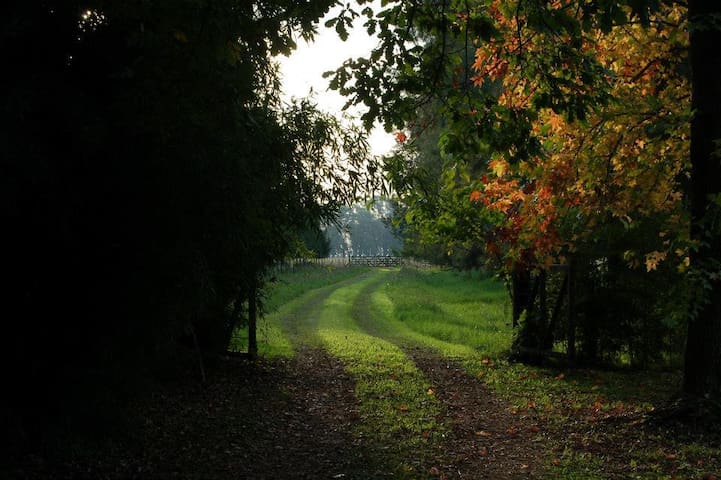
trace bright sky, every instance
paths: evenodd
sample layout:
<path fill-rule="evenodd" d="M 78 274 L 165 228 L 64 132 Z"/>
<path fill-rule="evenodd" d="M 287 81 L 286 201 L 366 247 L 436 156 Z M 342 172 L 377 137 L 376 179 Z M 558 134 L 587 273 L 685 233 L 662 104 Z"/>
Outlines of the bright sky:
<path fill-rule="evenodd" d="M 286 99 L 307 97 L 312 88 L 314 99 L 320 109 L 335 115 L 340 115 L 345 99 L 335 91 L 328 90 L 328 79 L 321 78 L 323 72 L 337 69 L 347 59 L 351 57 L 355 58 L 367 55 L 375 44 L 377 38 L 368 36 L 362 25 L 364 16 L 356 19 L 355 28 L 349 32 L 349 37 L 344 43 L 338 36 L 334 29 L 328 29 L 323 25 L 327 19 L 335 16 L 333 9 L 327 17 L 320 21 L 318 34 L 310 44 L 300 40 L 296 51 L 289 57 L 279 57 L 284 92 Z M 394 135 L 387 133 L 381 127 L 377 127 L 370 133 L 369 140 L 372 152 L 377 155 L 388 153 L 396 143 Z M 377 0 L 371 6 L 377 11 L 381 2 Z M 353 111 L 349 111 L 351 115 L 358 116 Z"/>

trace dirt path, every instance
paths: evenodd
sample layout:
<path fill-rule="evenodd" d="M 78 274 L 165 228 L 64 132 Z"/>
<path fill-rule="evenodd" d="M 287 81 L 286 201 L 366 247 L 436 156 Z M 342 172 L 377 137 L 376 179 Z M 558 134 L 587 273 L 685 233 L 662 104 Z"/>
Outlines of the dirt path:
<path fill-rule="evenodd" d="M 436 460 L 442 476 L 446 478 L 481 479 L 497 479 L 538 478 L 540 445 L 536 442 L 542 438 L 537 420 L 529 415 L 514 415 L 511 409 L 493 394 L 480 379 L 469 374 L 455 361 L 443 358 L 430 349 L 414 346 L 403 339 L 385 336 L 370 309 L 371 295 L 383 283 L 384 277 L 380 277 L 377 282 L 371 283 L 362 290 L 354 305 L 355 320 L 367 333 L 390 341 L 402 349 L 431 383 L 436 397 L 442 404 L 447 414 L 444 422 L 451 430 Z"/>
<path fill-rule="evenodd" d="M 317 291 L 282 321 L 297 353 L 293 359 L 249 361 L 237 358 L 219 359 L 206 385 L 199 385 L 196 378 L 189 376 L 187 382 L 162 388 L 137 407 L 134 416 L 143 420 L 123 434 L 127 437 L 122 443 L 101 442 L 89 448 L 77 447 L 73 454 L 57 463 L 27 460 L 31 463 L 8 478 L 87 479 L 165 478 L 170 479 L 347 479 L 372 480 L 392 477 L 395 466 L 379 464 L 385 460 L 377 450 L 369 454 L 363 439 L 358 437 L 359 405 L 354 393 L 355 381 L 345 370 L 341 362 L 323 350 L 313 333 L 326 299 L 338 289 L 366 279 L 369 273 Z M 533 477 L 536 467 L 528 421 L 511 416 L 506 406 L 493 397 L 480 380 L 467 374 L 457 365 L 441 358 L 429 350 L 414 348 L 396 340 L 432 385 L 446 413 L 439 419 L 450 431 L 433 461 L 437 469 L 427 472 L 416 472 L 419 478 L 509 479 Z M 369 312 L 369 297 L 386 277 L 381 275 L 362 290 L 354 306 L 356 320 L 369 334 L 381 336 Z"/>

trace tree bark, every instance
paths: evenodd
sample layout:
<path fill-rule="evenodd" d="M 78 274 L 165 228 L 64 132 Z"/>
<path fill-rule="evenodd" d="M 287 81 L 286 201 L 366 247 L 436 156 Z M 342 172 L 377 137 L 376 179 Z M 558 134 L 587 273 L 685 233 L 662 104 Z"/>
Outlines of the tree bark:
<path fill-rule="evenodd" d="M 721 240 L 717 232 L 708 236 L 709 224 L 704 221 L 713 205 L 710 197 L 721 192 L 721 158 L 717 153 L 716 141 L 721 140 L 721 29 L 717 26 L 721 20 L 721 2 L 704 0 L 689 0 L 688 11 L 690 22 L 690 57 L 692 73 L 692 107 L 695 113 L 691 123 L 691 183 L 689 195 L 692 221 L 691 238 L 700 242 L 700 247 L 692 256 L 692 267 L 699 269 L 714 268 L 713 263 L 721 258 Z M 721 280 L 712 280 L 706 292 L 708 300 L 689 323 L 684 368 L 684 394 L 721 399 Z"/>

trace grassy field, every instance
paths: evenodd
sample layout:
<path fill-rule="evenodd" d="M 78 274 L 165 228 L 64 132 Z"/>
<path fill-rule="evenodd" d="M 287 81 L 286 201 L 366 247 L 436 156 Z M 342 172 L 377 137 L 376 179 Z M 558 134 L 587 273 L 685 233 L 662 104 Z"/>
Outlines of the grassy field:
<path fill-rule="evenodd" d="M 441 442 L 445 429 L 443 408 L 434 397 L 428 383 L 403 350 L 415 346 L 435 351 L 438 356 L 459 361 L 470 374 L 482 378 L 495 394 L 504 400 L 512 414 L 536 416 L 542 426 L 540 452 L 549 478 L 699 478 L 721 471 L 718 438 L 697 439 L 693 429 L 650 425 L 647 416 L 671 397 L 678 387 L 679 375 L 666 372 L 545 369 L 507 362 L 506 355 L 513 337 L 506 287 L 493 279 L 441 270 L 389 269 L 311 269 L 284 275 L 267 300 L 269 313 L 262 323 L 260 352 L 267 356 L 292 356 L 301 344 L 321 347 L 342 361 L 356 382 L 356 396 L 360 404 L 362 420 L 357 434 L 385 446 L 384 455 L 398 451 L 398 473 L 418 478 L 417 466 L 399 453 L 409 449 L 430 454 Z"/>

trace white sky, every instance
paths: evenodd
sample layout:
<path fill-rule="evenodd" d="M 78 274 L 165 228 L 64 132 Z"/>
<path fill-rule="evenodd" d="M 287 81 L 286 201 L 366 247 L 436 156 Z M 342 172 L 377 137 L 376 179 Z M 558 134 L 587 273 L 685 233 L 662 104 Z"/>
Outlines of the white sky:
<path fill-rule="evenodd" d="M 327 17 L 321 20 L 318 28 L 319 32 L 311 44 L 299 39 L 298 47 L 290 57 L 279 57 L 284 95 L 286 99 L 307 97 L 312 88 L 314 99 L 320 109 L 329 113 L 340 116 L 342 108 L 346 100 L 335 91 L 328 90 L 328 79 L 321 78 L 323 72 L 337 69 L 346 59 L 366 56 L 375 44 L 377 38 L 368 36 L 362 25 L 365 16 L 357 18 L 354 27 L 351 31 L 348 39 L 343 43 L 333 28 L 329 29 L 324 26 L 326 20 L 333 17 L 336 10 L 332 10 Z M 384 131 L 382 127 L 376 127 L 370 132 L 369 141 L 373 154 L 380 155 L 388 153 L 396 143 L 394 135 Z M 379 9 L 380 1 L 376 0 L 372 5 L 375 11 Z M 360 116 L 351 110 L 347 112 L 356 117 Z"/>

